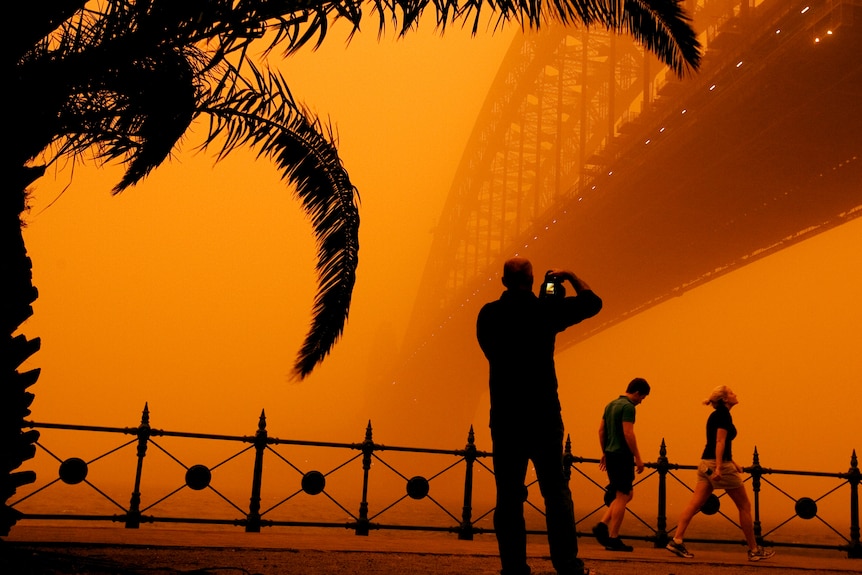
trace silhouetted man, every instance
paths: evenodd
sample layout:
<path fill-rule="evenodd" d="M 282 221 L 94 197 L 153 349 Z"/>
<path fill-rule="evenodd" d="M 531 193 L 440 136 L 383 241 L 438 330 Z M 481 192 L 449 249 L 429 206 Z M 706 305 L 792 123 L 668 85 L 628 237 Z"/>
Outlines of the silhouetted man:
<path fill-rule="evenodd" d="M 493 447 L 493 461 L 497 495 L 494 522 L 502 566 L 501 575 L 529 575 L 531 571 L 526 560 L 526 532 L 524 516 L 525 484 L 528 462 L 532 460 L 545 504 L 548 538 L 553 566 L 559 575 L 580 575 L 588 572 L 579 556 L 572 499 L 562 462 L 564 433 L 554 362 L 555 336 L 567 328 L 597 314 L 603 303 L 583 281 L 569 271 L 553 270 L 549 273 L 561 284 L 565 279 L 573 286 L 576 296 L 546 295 L 538 297 L 532 292 L 533 274 L 531 262 L 523 258 L 514 258 L 505 262 L 502 281 L 506 289 L 498 300 L 484 305 L 477 319 L 477 338 L 490 367 L 490 424 Z"/>

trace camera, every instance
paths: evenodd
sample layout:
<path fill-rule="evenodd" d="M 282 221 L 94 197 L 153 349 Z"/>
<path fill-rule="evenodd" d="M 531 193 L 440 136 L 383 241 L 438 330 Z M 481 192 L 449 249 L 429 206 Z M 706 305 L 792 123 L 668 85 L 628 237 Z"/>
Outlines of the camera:
<path fill-rule="evenodd" d="M 565 297 L 565 289 L 562 278 L 552 275 L 552 271 L 547 271 L 540 289 L 540 297 L 547 298 L 561 298 Z"/>

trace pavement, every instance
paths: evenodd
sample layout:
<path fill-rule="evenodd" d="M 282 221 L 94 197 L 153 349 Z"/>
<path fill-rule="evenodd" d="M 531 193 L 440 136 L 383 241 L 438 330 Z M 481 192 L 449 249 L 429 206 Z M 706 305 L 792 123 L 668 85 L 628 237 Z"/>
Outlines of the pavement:
<path fill-rule="evenodd" d="M 116 525 L 99 526 L 18 524 L 0 544 L 0 575 L 425 575 L 497 575 L 500 569 L 494 535 L 477 535 L 473 541 L 461 541 L 453 534 L 439 532 L 373 531 L 367 536 L 356 536 L 353 531 L 330 528 L 289 528 L 248 533 L 237 527 L 142 526 L 135 530 Z M 862 574 L 862 559 L 852 559 L 840 551 L 777 548 L 775 557 L 763 562 L 749 563 L 743 546 L 688 544 L 695 557 L 685 560 L 645 542 L 630 541 L 636 549 L 629 553 L 607 551 L 590 537 L 579 538 L 580 554 L 586 565 L 599 575 L 766 575 L 801 574 L 833 575 Z M 529 562 L 534 575 L 554 575 L 545 538 L 531 535 L 528 545 Z"/>

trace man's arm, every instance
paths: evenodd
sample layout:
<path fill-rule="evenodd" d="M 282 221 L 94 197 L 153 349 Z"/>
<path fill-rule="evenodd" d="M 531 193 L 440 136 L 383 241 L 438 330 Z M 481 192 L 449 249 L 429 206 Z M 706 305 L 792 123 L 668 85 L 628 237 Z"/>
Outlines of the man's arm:
<path fill-rule="evenodd" d="M 587 284 L 587 283 L 570 271 L 566 270 L 552 269 L 551 274 L 555 277 L 562 278 L 570 282 L 578 294 L 584 291 L 591 291 L 591 289 Z"/>
<path fill-rule="evenodd" d="M 476 325 L 476 335 L 478 343 L 486 358 L 490 359 L 497 350 L 497 341 L 495 337 L 499 331 L 495 324 L 495 317 L 491 310 L 490 306 L 487 304 L 481 308 L 478 315 Z"/>
<path fill-rule="evenodd" d="M 602 417 L 600 424 L 598 432 L 600 444 L 601 452 L 601 457 L 599 467 L 600 471 L 604 471 L 606 467 L 606 462 L 605 457 L 604 450 L 606 439 L 606 434 L 605 421 Z"/>
<path fill-rule="evenodd" d="M 727 434 L 727 430 L 723 428 L 717 428 L 715 455 L 716 468 L 711 478 L 715 481 L 719 480 L 721 476 L 721 469 L 723 462 L 723 458 L 726 442 Z"/>
<path fill-rule="evenodd" d="M 637 471 L 639 474 L 643 472 L 645 467 L 638 448 L 634 430 L 634 423 L 625 421 L 622 423 L 623 429 L 623 433 L 627 444 L 635 459 L 635 464 Z"/>
<path fill-rule="evenodd" d="M 562 314 L 558 316 L 559 326 L 559 332 L 570 326 L 597 315 L 602 308 L 603 303 L 600 297 L 594 293 L 587 283 L 570 271 L 566 270 L 550 270 L 552 275 L 569 281 L 574 287 L 576 295 L 564 298 L 561 302 Z"/>

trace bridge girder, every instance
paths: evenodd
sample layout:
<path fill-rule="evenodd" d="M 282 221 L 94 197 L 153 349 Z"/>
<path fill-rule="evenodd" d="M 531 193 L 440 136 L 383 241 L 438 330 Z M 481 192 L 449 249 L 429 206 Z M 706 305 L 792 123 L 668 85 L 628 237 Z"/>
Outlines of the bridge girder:
<path fill-rule="evenodd" d="M 570 329 L 558 338 L 558 350 L 692 288 L 862 214 L 862 59 L 862 0 L 837 0 L 805 10 L 806 3 L 795 0 L 704 0 L 694 3 L 696 25 L 707 48 L 701 72 L 691 78 L 678 81 L 625 38 L 555 29 L 515 40 L 478 120 L 448 198 L 417 299 L 416 311 L 393 377 L 386 377 L 386 401 L 412 422 L 463 412 L 468 420 L 485 385 L 487 367 L 474 341 L 475 319 L 480 305 L 499 296 L 502 261 L 518 252 L 540 265 L 575 267 L 606 300 L 599 320 Z M 461 407 L 451 402 L 457 392 Z"/>

